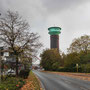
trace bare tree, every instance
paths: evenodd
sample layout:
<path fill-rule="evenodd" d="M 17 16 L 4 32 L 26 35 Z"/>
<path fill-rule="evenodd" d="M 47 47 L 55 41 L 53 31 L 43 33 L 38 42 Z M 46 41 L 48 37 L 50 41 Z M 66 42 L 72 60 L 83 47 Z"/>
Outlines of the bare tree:
<path fill-rule="evenodd" d="M 32 53 L 37 51 L 41 46 L 41 43 L 39 41 L 40 36 L 36 33 L 32 33 L 29 29 L 30 29 L 30 27 L 27 21 L 22 19 L 23 18 L 19 16 L 18 12 L 15 12 L 7 11 L 6 15 L 4 17 L 0 18 L 0 39 L 2 42 L 4 47 L 5 47 L 9 48 L 9 52 L 12 52 L 16 58 L 16 74 L 18 77 L 18 59 L 19 55 L 23 52 L 28 52 L 32 54 Z"/>
<path fill-rule="evenodd" d="M 24 68 L 25 70 L 29 68 L 30 68 L 30 67 L 32 64 L 32 59 L 31 54 L 27 53 L 23 53 L 22 55 L 21 53 L 20 59 L 21 59 L 24 66 Z"/>

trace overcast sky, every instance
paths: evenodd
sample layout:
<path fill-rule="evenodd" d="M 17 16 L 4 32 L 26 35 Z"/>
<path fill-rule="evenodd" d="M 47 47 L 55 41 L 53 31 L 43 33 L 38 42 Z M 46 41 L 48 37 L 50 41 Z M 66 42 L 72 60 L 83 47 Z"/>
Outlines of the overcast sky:
<path fill-rule="evenodd" d="M 73 39 L 81 36 L 86 34 L 89 35 L 90 35 L 90 0 L 0 0 L 0 11 L 2 14 L 3 15 L 7 10 L 18 11 L 21 16 L 28 21 L 31 27 L 31 30 L 34 32 L 38 32 L 41 37 L 40 40 L 43 44 L 44 45 L 43 49 L 48 48 L 50 48 L 50 36 L 48 34 L 48 27 L 55 26 L 61 27 L 62 28 L 60 36 L 60 49 L 61 51 L 66 53 L 67 51 L 67 49 L 70 45 Z"/>

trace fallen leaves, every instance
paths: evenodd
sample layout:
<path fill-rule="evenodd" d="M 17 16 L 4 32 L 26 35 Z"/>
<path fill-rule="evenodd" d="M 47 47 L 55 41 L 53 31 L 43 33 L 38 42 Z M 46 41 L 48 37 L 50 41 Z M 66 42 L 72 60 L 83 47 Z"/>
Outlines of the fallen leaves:
<path fill-rule="evenodd" d="M 76 73 L 64 72 L 53 72 L 45 71 L 47 72 L 56 74 L 61 75 L 67 76 L 79 79 L 83 80 L 90 81 L 90 73 L 86 74 L 88 73 Z"/>
<path fill-rule="evenodd" d="M 20 89 L 23 90 L 42 90 L 40 87 L 39 81 L 38 80 L 35 75 L 31 72 L 30 73 L 30 74 L 28 78 L 26 80 L 26 84 Z"/>

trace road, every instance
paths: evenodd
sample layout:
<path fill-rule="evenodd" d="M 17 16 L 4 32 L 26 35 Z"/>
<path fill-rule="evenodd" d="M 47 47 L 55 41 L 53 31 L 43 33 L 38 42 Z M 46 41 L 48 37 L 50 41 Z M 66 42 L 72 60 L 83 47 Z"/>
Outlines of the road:
<path fill-rule="evenodd" d="M 34 70 L 35 71 L 33 71 L 36 76 L 40 79 L 41 83 L 41 85 L 44 89 L 45 90 L 90 90 L 90 82 L 89 81 L 85 81 L 73 78 L 60 75 L 50 73 L 42 72 Z"/>

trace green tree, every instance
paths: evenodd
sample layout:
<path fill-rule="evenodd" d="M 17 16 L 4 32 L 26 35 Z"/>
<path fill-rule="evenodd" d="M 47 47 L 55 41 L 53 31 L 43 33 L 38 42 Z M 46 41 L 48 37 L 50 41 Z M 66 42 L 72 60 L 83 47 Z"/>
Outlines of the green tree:
<path fill-rule="evenodd" d="M 68 47 L 68 51 L 69 53 L 76 52 L 78 53 L 82 51 L 85 53 L 89 52 L 87 51 L 90 50 L 90 35 L 85 35 L 83 36 L 82 36 L 79 38 L 74 39 L 69 48 Z"/>
<path fill-rule="evenodd" d="M 60 66 L 62 62 L 62 60 L 61 56 L 57 50 L 58 49 L 47 49 L 46 51 L 45 49 L 41 55 L 40 54 L 41 58 L 41 63 L 40 63 L 42 67 L 46 70 L 58 70 L 58 69 Z"/>
<path fill-rule="evenodd" d="M 74 52 L 74 53 L 67 54 L 64 64 L 65 64 L 65 67 L 71 67 L 71 68 L 76 66 L 77 63 L 80 64 L 80 58 L 78 57 L 78 53 Z"/>
<path fill-rule="evenodd" d="M 90 53 L 89 50 L 87 54 L 83 53 L 85 52 L 80 52 L 79 54 L 80 62 L 81 64 L 85 64 L 90 63 Z"/>
<path fill-rule="evenodd" d="M 66 66 L 65 65 L 65 60 L 67 59 L 67 55 L 64 53 L 63 52 L 61 56 L 62 58 L 62 67 Z"/>

